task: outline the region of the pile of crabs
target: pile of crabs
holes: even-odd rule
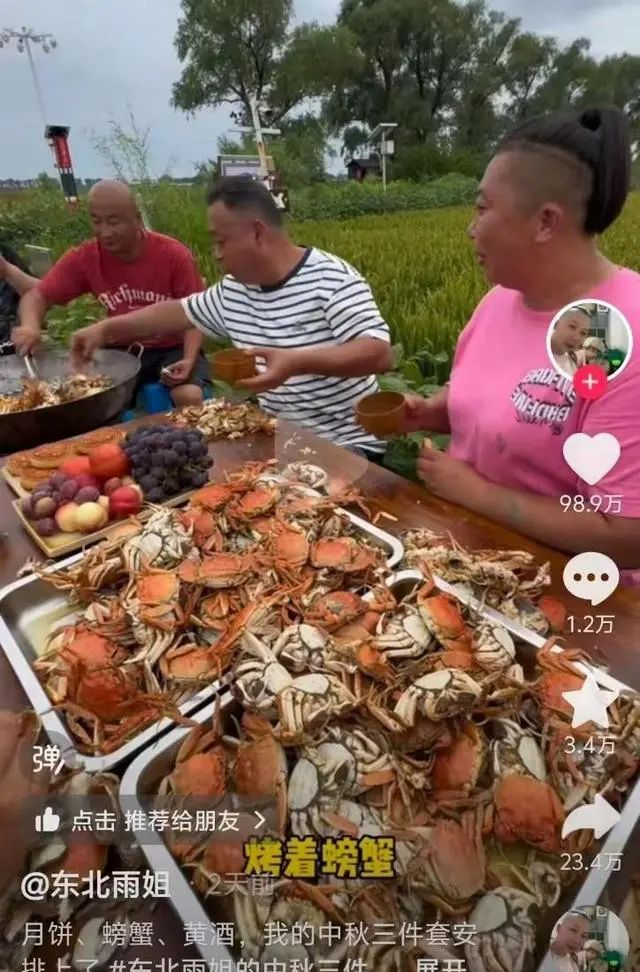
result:
[[[223,398],[217,398],[206,402],[200,406],[192,406],[169,413],[169,419],[177,425],[197,427],[209,440],[224,438],[232,440],[257,433],[268,435],[274,435],[277,422],[250,402],[233,403]]]
[[[553,635],[524,668],[516,659],[516,647],[506,630],[463,611],[456,600],[439,594],[428,567],[431,560],[454,582],[466,558],[469,575],[483,581],[485,597],[551,634],[552,625],[539,607],[544,571],[534,571],[527,555],[482,552],[482,561],[440,538],[421,532],[406,536],[407,558],[423,568],[401,598],[372,596],[368,611],[345,626],[297,623],[280,632],[276,605],[240,637],[230,688],[232,702],[187,735],[159,789],[179,806],[196,796],[219,808],[240,807],[238,832],[212,835],[193,844],[178,833],[169,837],[169,849],[188,872],[197,893],[231,911],[245,959],[318,962],[360,957],[369,968],[402,972],[417,968],[418,957],[464,960],[470,972],[525,972],[550,937],[539,934],[541,917],[555,907],[577,872],[562,868],[562,853],[594,852],[593,831],[582,831],[562,841],[562,825],[570,810],[601,794],[618,807],[636,776],[640,757],[640,695],[622,695],[609,711],[615,754],[601,755],[585,744],[597,726],[571,729],[572,712],[562,693],[578,689],[585,679],[573,665],[584,658],[575,650],[558,651]],[[331,878],[327,883],[281,880],[267,896],[253,896],[231,884],[244,867],[244,842],[254,831],[248,808],[261,809],[275,838],[393,836],[395,840],[395,881]],[[433,944],[371,944],[346,935],[320,940],[316,930],[330,922],[342,925],[392,923],[396,929],[446,920],[467,923],[476,929],[470,941],[457,949]],[[316,928],[314,945],[303,945],[293,929],[302,922]],[[277,945],[264,939],[267,922],[289,931]],[[556,625],[561,612],[557,602],[543,601]]]
[[[640,696],[624,692],[608,710],[613,753],[586,744],[602,731],[590,724],[572,729],[572,711],[563,696],[585,682],[575,663],[588,660],[574,650],[558,650],[564,609],[545,594],[550,570],[519,551],[466,551],[449,539],[420,529],[404,536],[406,580],[395,585],[381,550],[366,540],[340,508],[355,497],[322,495],[317,472],[300,466],[277,479],[265,464],[251,465],[195,494],[184,512],[160,510],[88,553],[72,567],[42,576],[82,605],[82,620],[53,636],[49,651],[36,664],[50,697],[64,712],[80,749],[109,753],[163,713],[185,723],[176,708],[183,696],[223,678],[230,702],[216,709],[214,721],[191,727],[159,789],[163,801],[207,800],[207,806],[240,808],[239,829],[193,841],[167,833],[168,846],[204,900],[231,911],[245,959],[318,962],[358,957],[375,970],[415,970],[419,958],[463,959],[471,972],[525,972],[544,943],[535,937],[540,917],[551,912],[578,873],[562,867],[562,853],[595,852],[592,830],[560,838],[568,812],[600,794],[619,807],[638,773],[640,754]],[[279,880],[268,894],[256,897],[230,885],[244,867],[243,841],[255,832],[255,809],[262,811],[274,838],[392,836],[395,840],[395,879],[382,881],[332,878],[329,882]],[[448,919],[476,927],[470,942],[461,946],[372,944],[344,936],[302,945],[299,934],[274,944],[265,938],[267,922],[294,931],[295,925],[425,923]],[[546,639],[543,649],[526,651],[478,602],[520,622]],[[441,591],[439,578],[473,592],[475,608]]]
[[[78,619],[53,631],[34,668],[54,706],[62,713],[80,752],[92,755],[111,754],[150,724],[165,716],[180,720],[179,704],[202,688],[220,680],[234,660],[240,635],[259,626],[262,618],[276,610],[278,635],[295,623],[320,624],[334,632],[358,617],[370,624],[371,611],[359,592],[377,586],[384,597],[385,551],[360,532],[338,504],[350,497],[329,497],[308,485],[321,485],[323,471],[290,468],[286,476],[274,477],[271,463],[248,464],[223,482],[211,483],[193,494],[186,509],[178,511],[158,507],[145,519],[131,519],[73,563],[59,569],[37,568],[42,579],[65,593]]]

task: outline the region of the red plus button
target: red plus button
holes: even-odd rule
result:
[[[597,365],[584,365],[577,370],[573,378],[573,384],[575,392],[578,396],[587,400],[595,400],[601,397],[604,393],[607,387],[607,375],[603,368]]]

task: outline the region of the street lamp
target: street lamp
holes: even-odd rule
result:
[[[51,33],[36,33],[33,29],[23,27],[18,31],[8,28],[0,28],[0,49],[14,41],[20,54],[26,52],[29,62],[34,84],[43,122],[46,126],[46,115],[42,93],[35,67],[31,45],[36,45],[41,47],[44,53],[49,53],[57,47],[57,42]]]
[[[386,192],[387,182],[387,158],[394,155],[395,147],[393,140],[388,137],[398,126],[397,123],[380,123],[374,130],[369,137],[368,144],[377,145],[381,161],[383,187],[383,191]]]

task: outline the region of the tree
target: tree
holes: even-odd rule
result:
[[[506,63],[504,89],[509,100],[503,116],[511,123],[518,122],[534,113],[532,109],[536,102],[536,98],[543,89],[550,76],[558,51],[557,43],[551,38],[541,38],[531,33],[524,33],[514,38]]]
[[[291,28],[292,0],[181,0],[182,16],[179,21],[175,43],[179,59],[185,65],[181,77],[174,85],[172,99],[174,106],[189,113],[205,106],[232,105],[235,119],[245,124],[250,116],[250,100],[253,95],[271,107],[271,121],[278,124],[284,116],[308,98],[328,91],[334,76],[342,78],[349,75],[349,61],[354,55],[350,33],[333,27],[321,27],[313,23]]]
[[[566,48],[556,53],[544,84],[539,89],[532,106],[536,113],[543,113],[565,109],[577,108],[582,104],[588,88],[599,68],[594,59],[589,55],[590,41],[585,38],[579,38]]]
[[[453,145],[459,150],[486,154],[492,146],[499,125],[496,99],[504,84],[510,50],[519,30],[519,20],[512,18],[506,18],[501,12],[479,10],[475,35],[469,38],[469,50],[467,62],[460,87],[460,93],[453,120]]]
[[[625,54],[596,62],[584,37],[562,48],[555,39],[521,31],[520,21],[490,9],[484,0],[343,0],[336,25],[322,26],[312,23],[292,27],[292,0],[181,0],[182,13],[175,42],[184,70],[173,90],[174,105],[188,112],[206,105],[231,104],[236,118],[247,124],[253,95],[271,110],[267,120],[283,129],[283,137],[269,146],[290,186],[320,177],[328,135],[314,117],[312,98],[321,99],[322,118],[331,134],[342,136],[345,155],[361,151],[372,129],[382,121],[397,121],[397,154],[392,171],[418,179],[457,166],[469,172],[479,172],[498,141],[509,128],[534,114],[593,104],[614,103],[629,113],[636,137],[640,136],[640,58]]]
[[[353,33],[360,56],[359,74],[352,84],[345,78],[343,85],[325,100],[326,116],[335,131],[355,121],[373,127],[380,122],[392,120],[399,123],[397,138],[399,147],[429,141],[440,149],[443,137],[447,145],[454,141],[459,122],[465,124],[470,133],[483,113],[490,123],[494,121],[489,99],[504,85],[504,75],[499,62],[517,29],[517,21],[508,21],[500,14],[488,14],[482,0],[460,5],[450,0],[344,0],[338,22]],[[474,103],[472,95],[477,91],[478,79],[482,84],[481,93]]]
[[[624,110],[630,120],[635,139],[640,138],[640,57],[624,53],[619,55],[608,57],[595,66],[587,82],[581,101],[582,105],[615,105]]]

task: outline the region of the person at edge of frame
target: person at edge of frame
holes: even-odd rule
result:
[[[31,352],[38,347],[46,311],[53,306],[65,305],[84,294],[92,294],[111,317],[134,309],[187,296],[202,289],[203,282],[191,251],[180,241],[145,228],[136,198],[129,186],[119,181],[103,180],[92,187],[88,196],[88,206],[94,237],[67,251],[22,299],[19,308],[19,326],[12,331],[12,339],[19,353]],[[134,401],[142,386],[161,381],[168,386],[174,405],[178,407],[202,404],[203,390],[210,382],[208,365],[202,351],[202,337],[194,327],[183,332],[167,331],[160,337],[134,342],[142,346],[137,386],[133,395]],[[110,345],[127,351],[132,342],[113,340]]]
[[[30,269],[13,248],[0,240],[0,356],[7,355],[15,353],[15,347],[11,339],[11,332],[18,322],[18,309],[21,297],[38,284],[38,278],[31,275]]]
[[[576,393],[572,380],[552,367],[547,352],[547,335],[552,319],[564,308],[582,301],[609,303],[628,320],[636,349],[640,344],[640,273],[614,264],[599,251],[597,239],[620,216],[630,188],[631,140],[628,120],[618,108],[589,108],[580,112],[556,113],[528,120],[508,135],[487,167],[478,192],[475,217],[468,231],[478,260],[493,288],[481,301],[458,340],[449,385],[430,398],[408,397],[403,431],[451,434],[447,452],[425,447],[416,464],[421,481],[435,495],[506,526],[538,542],[570,554],[597,551],[610,557],[620,570],[622,584],[640,586],[640,354],[634,354],[598,400],[587,400]],[[593,436],[604,432],[615,435],[621,447],[620,461],[594,486],[582,481],[564,459],[563,445],[575,432]],[[594,496],[620,498],[616,515],[590,508],[589,500]],[[561,508],[560,496],[584,496],[582,510]],[[495,363],[495,347],[500,347],[500,365]]]

